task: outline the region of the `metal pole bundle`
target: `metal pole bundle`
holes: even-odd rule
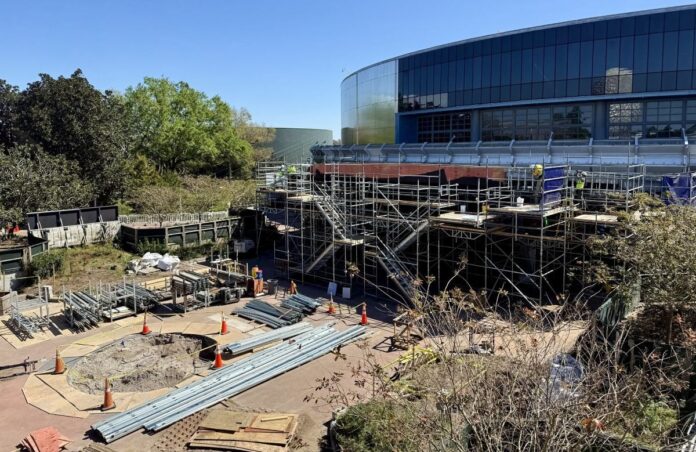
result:
[[[304,364],[325,355],[338,346],[344,345],[361,337],[365,331],[365,327],[355,326],[340,332],[327,325],[322,327],[312,329],[291,341],[280,344],[223,368],[204,378],[140,406],[93,425],[92,429],[100,433],[107,443],[122,437],[143,427],[147,430],[158,431],[188,416]]]

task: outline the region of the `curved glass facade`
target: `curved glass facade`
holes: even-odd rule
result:
[[[356,72],[343,82],[343,139],[345,144],[405,141],[440,141],[530,139],[626,138],[639,133],[645,136],[674,136],[693,126],[690,95],[696,95],[696,6],[688,6],[587,20],[509,33],[457,43],[411,54]],[[388,105],[391,98],[392,70],[396,75],[394,104]],[[386,139],[390,128],[397,131]],[[470,118],[460,119],[465,110]],[[386,120],[391,110],[391,124]]]
[[[631,93],[654,93],[696,89],[695,64],[696,19],[693,9],[554,27],[450,46],[405,57],[399,59],[399,110],[404,111],[516,101]]]
[[[397,60],[393,60],[378,64],[362,70],[350,76],[343,81],[341,86],[342,92],[342,143],[347,144],[393,142],[395,134],[395,117],[397,101]]]

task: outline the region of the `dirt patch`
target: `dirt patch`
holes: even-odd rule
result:
[[[203,346],[203,338],[178,334],[154,335],[131,335],[87,355],[71,366],[68,372],[68,382],[78,390],[92,394],[102,393],[104,385],[104,378],[109,378],[114,392],[144,392],[173,386],[194,374],[197,370],[210,365],[198,357]]]

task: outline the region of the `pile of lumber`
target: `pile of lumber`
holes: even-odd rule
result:
[[[297,429],[297,415],[285,413],[258,413],[231,411],[219,409],[211,411],[199,425],[198,429],[189,442],[188,447],[194,449],[208,449],[247,452],[285,452]]]
[[[46,427],[32,432],[20,442],[23,448],[31,452],[57,452],[64,449],[70,442],[70,440],[62,435],[55,427]]]

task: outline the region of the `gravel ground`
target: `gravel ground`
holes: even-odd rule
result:
[[[144,392],[172,386],[194,374],[198,368],[208,365],[197,357],[203,345],[201,340],[194,337],[178,334],[144,335],[131,335],[87,355],[71,366],[68,372],[68,381],[74,387],[86,393],[97,394],[102,392],[105,378],[109,378],[114,392]]]

